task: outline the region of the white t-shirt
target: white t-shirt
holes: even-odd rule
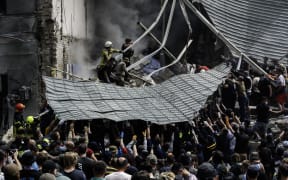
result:
[[[286,84],[284,76],[282,75],[283,74],[279,75],[277,81],[278,79],[279,86],[286,86]]]
[[[131,175],[128,174],[124,172],[114,172],[110,174],[105,177],[105,180],[131,180]]]

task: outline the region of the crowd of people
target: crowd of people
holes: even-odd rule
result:
[[[16,137],[12,142],[0,142],[0,167],[1,171],[0,178],[10,180],[23,179],[48,180],[53,179],[90,180],[144,180],[148,179],[171,180],[210,180],[219,179],[252,180],[288,179],[288,129],[284,127],[278,135],[272,131],[269,122],[269,117],[273,114],[279,115],[285,113],[286,94],[285,90],[286,68],[279,64],[264,63],[260,65],[270,74],[265,76],[260,76],[255,72],[244,67],[240,70],[233,69],[212,97],[213,100],[200,110],[190,122],[185,122],[160,126],[152,123],[140,121],[130,121],[118,123],[106,120],[88,121],[67,121],[62,125],[58,125],[57,117],[48,103],[44,100],[41,110],[42,115],[37,119],[29,116],[24,120],[23,113],[25,106],[21,104],[16,104],[15,120],[14,124]],[[250,105],[256,106],[254,114],[256,118],[252,120]],[[273,104],[278,105],[277,109],[270,109]],[[259,142],[257,146],[253,146],[251,142]]]

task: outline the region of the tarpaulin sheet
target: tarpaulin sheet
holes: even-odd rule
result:
[[[122,87],[112,84],[102,83],[91,81],[74,81],[62,79],[57,79],[50,77],[43,77],[46,85],[46,95],[48,102],[60,119],[60,123],[69,120],[88,120],[107,119],[115,121],[136,120],[143,120],[158,124],[167,124],[188,121],[192,119],[195,112],[199,111],[206,101],[208,96],[212,95],[219,85],[230,70],[230,67],[222,64],[213,69],[203,73],[179,75],[172,78],[162,83],[153,86],[132,88],[128,87]]]
[[[202,2],[209,15],[216,27],[218,29],[232,42],[243,52],[248,55],[260,58],[266,56],[273,59],[279,59],[287,53],[288,49],[288,0],[239,0],[235,1],[219,0],[206,0]]]

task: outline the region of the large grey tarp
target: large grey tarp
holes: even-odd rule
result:
[[[202,2],[209,15],[217,28],[230,40],[245,53],[257,57],[261,57],[266,56],[270,58],[278,59],[288,53],[288,1],[286,0],[214,0],[204,0]]]
[[[101,83],[89,81],[83,82],[52,78],[50,77],[43,77],[46,85],[46,96],[49,104],[54,110],[62,122],[69,120],[78,120],[107,119],[116,121],[133,120],[143,120],[158,124],[165,124],[188,121],[192,119],[194,112],[199,111],[206,101],[208,96],[212,95],[219,85],[230,70],[224,63],[215,68],[206,72],[195,74],[188,74],[176,76],[160,84],[153,86],[137,88],[122,87],[111,84]]]

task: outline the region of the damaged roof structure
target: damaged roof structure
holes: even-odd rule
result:
[[[199,111],[206,101],[208,96],[212,95],[224,78],[231,69],[223,63],[213,69],[203,73],[193,74],[188,74],[176,76],[158,85],[140,88],[134,88],[122,87],[111,84],[101,83],[90,81],[73,81],[62,79],[57,79],[49,77],[43,77],[46,85],[46,95],[48,102],[57,114],[62,123],[68,120],[82,120],[105,119],[113,120],[117,122],[127,120],[143,120],[158,124],[165,124],[188,121],[194,118],[194,113]]]
[[[276,0],[239,0],[235,1],[219,0],[206,0],[202,2],[210,17],[218,30],[219,30],[245,54],[260,58],[266,56],[269,58],[278,60],[286,54],[288,53],[288,29],[287,31],[288,23],[288,1]]]
[[[86,120],[109,119],[117,122],[128,120],[143,120],[158,124],[166,124],[189,121],[194,118],[194,113],[199,111],[206,102],[208,97],[212,95],[225,76],[229,73],[231,68],[224,63],[204,73],[179,75],[171,78],[164,82],[151,87],[135,88],[121,87],[111,84],[107,84],[89,81],[73,81],[48,77],[43,77],[46,87],[46,96],[49,103],[52,106],[62,123],[68,120]],[[288,24],[282,19],[288,17],[287,8],[288,2],[268,0],[264,2],[259,0],[252,0],[248,2],[243,0],[237,2],[220,0],[218,1],[208,0],[203,2],[204,5],[212,19],[215,27],[210,26],[214,33],[227,43],[230,49],[236,51],[240,55],[245,55],[248,62],[257,70],[264,74],[267,74],[258,65],[251,61],[247,55],[255,57],[262,57],[266,56],[272,59],[280,59],[288,51],[288,32],[285,25]],[[188,0],[181,1],[186,4],[193,12],[197,11]]]

